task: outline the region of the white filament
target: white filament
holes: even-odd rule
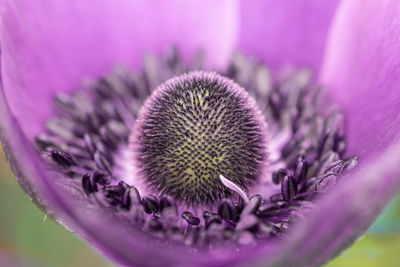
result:
[[[243,198],[243,200],[247,203],[249,200],[247,194],[237,185],[233,182],[224,177],[225,176],[219,175],[219,177],[221,181],[225,186],[238,194],[239,194],[239,196]]]

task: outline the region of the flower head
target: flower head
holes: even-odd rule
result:
[[[321,264],[349,245],[362,233],[399,189],[398,124],[397,84],[398,18],[399,4],[390,0],[365,3],[361,0],[325,1],[245,1],[203,1],[167,3],[163,1],[69,1],[5,1],[1,3],[1,20],[0,29],[2,88],[0,92],[1,134],[4,147],[13,169],[26,192],[44,211],[92,244],[116,262],[126,265],[180,265],[212,265],[243,264],[285,266],[294,264],[307,266]],[[198,193],[176,183],[172,186],[156,174],[170,173],[176,179],[191,167],[192,178],[207,181],[207,176],[193,174],[200,155],[190,155],[189,166],[164,170],[160,164],[153,169],[145,164],[151,162],[171,164],[170,159],[156,153],[165,147],[172,149],[165,140],[159,143],[144,133],[152,113],[148,107],[143,113],[138,113],[146,97],[166,79],[194,69],[215,69],[244,87],[256,100],[258,106],[247,109],[250,113],[261,111],[269,122],[271,175],[265,175],[257,165],[263,161],[263,142],[245,148],[243,161],[210,166],[214,183],[200,189],[209,192]],[[278,77],[278,69],[288,64],[309,67],[317,80],[325,86],[326,106],[338,104],[346,122],[344,127],[340,116],[318,107],[313,83],[306,71]],[[242,131],[217,123],[233,133],[222,146],[235,156],[241,140],[257,140],[267,134],[253,124],[261,125],[257,116],[248,119],[255,131]],[[195,210],[185,210],[175,201],[196,199],[192,204],[204,203],[210,195],[217,200],[213,208],[199,215]],[[109,70],[119,62],[130,70],[110,74]],[[193,58],[198,49],[204,50],[204,66]],[[174,43],[179,50],[162,57],[161,52]],[[357,160],[352,155],[360,156],[360,166],[352,173],[347,172]],[[241,97],[232,99],[248,105],[250,99]],[[237,118],[246,117],[246,109],[239,108]],[[236,168],[245,173],[247,167],[250,175],[235,175]],[[234,49],[246,56],[231,56]],[[85,77],[92,77],[92,82],[81,84]],[[167,118],[179,124],[186,119]],[[127,145],[130,134],[133,140],[131,150]],[[136,180],[138,168],[144,179]],[[292,216],[297,218],[293,224],[286,223]],[[156,134],[169,130],[163,127],[157,129]],[[233,125],[247,125],[232,120]],[[167,228],[168,238],[161,235]],[[144,55],[149,51],[157,57]],[[193,128],[180,126],[183,131]],[[176,224],[177,215],[183,218]],[[160,126],[156,122],[149,129]],[[241,198],[231,198],[237,193]]]

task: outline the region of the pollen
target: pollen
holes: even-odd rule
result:
[[[248,190],[263,174],[267,159],[267,129],[266,124],[254,101],[243,88],[231,80],[216,73],[210,72],[191,72],[171,79],[160,85],[143,105],[131,135],[131,147],[134,157],[135,169],[147,185],[160,194],[168,195],[176,199],[192,205],[217,203],[221,199],[232,197],[234,192],[223,185],[219,177],[222,175],[244,190]]]

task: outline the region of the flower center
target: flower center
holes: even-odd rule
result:
[[[221,71],[229,79],[214,73],[189,72],[202,67],[202,55],[190,65],[183,61],[177,48],[172,48],[161,58],[144,57],[144,69],[136,73],[119,67],[107,75],[91,81],[86,81],[81,89],[70,95],[57,94],[54,99],[62,117],[51,117],[46,122],[46,131],[35,138],[36,144],[50,171],[55,172],[54,183],[69,187],[88,207],[103,210],[106,216],[115,216],[124,222],[153,236],[149,241],[155,244],[165,243],[165,248],[176,242],[186,245],[190,252],[233,244],[238,248],[256,244],[257,240],[270,240],[283,237],[291,225],[304,218],[313,210],[313,202],[331,190],[340,176],[357,166],[357,157],[345,158],[346,142],[343,114],[336,110],[320,112],[317,91],[311,84],[310,73],[306,70],[290,71],[275,81],[266,66],[255,59],[235,53],[227,69]],[[268,123],[268,172],[263,171],[267,159],[266,146],[266,123]],[[255,98],[262,115],[246,92]],[[247,91],[235,84],[231,79],[243,85]],[[235,191],[241,198],[231,199]],[[161,81],[167,81],[152,92]]]
[[[215,73],[203,72],[192,72],[171,79],[158,87],[142,107],[131,137],[131,148],[133,152],[135,166],[141,176],[149,186],[158,193],[168,195],[187,204],[212,204],[224,198],[231,197],[233,192],[223,185],[219,177],[222,175],[246,191],[262,174],[267,157],[266,148],[266,125],[255,103],[243,89],[231,80]]]

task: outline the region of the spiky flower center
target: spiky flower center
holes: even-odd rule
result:
[[[221,183],[220,175],[227,177],[244,190],[248,189],[262,173],[266,158],[266,127],[259,111],[253,101],[241,87],[229,79],[215,73],[193,72],[172,79],[159,86],[145,104],[140,113],[132,137],[132,145],[136,167],[149,186],[159,193],[169,195],[190,204],[209,204],[214,203],[223,198],[230,197],[233,193]]]
[[[105,217],[114,216],[153,236],[148,242],[159,245],[165,241],[165,249],[178,242],[189,247],[190,254],[203,248],[213,250],[219,246],[235,244],[237,249],[247,245],[254,246],[258,240],[271,240],[277,238],[284,238],[287,231],[295,221],[304,219],[313,209],[312,203],[331,190],[338,180],[357,165],[358,157],[345,158],[346,140],[343,114],[337,111],[320,113],[319,107],[319,91],[312,86],[310,72],[304,69],[287,73],[273,83],[268,68],[257,60],[238,54],[233,55],[232,60],[223,74],[245,86],[246,90],[256,99],[268,124],[271,141],[268,170],[273,175],[259,175],[264,178],[252,188],[254,193],[244,192],[233,176],[219,175],[224,186],[241,196],[240,200],[222,199],[213,205],[192,208],[179,205],[172,197],[156,192],[142,183],[137,175],[132,175],[131,161],[127,161],[129,140],[133,151],[140,152],[138,143],[139,134],[129,134],[135,125],[143,125],[155,101],[149,100],[138,121],[138,112],[145,99],[155,89],[155,85],[194,69],[202,69],[202,53],[191,65],[183,61],[178,50],[172,46],[163,57],[158,58],[144,57],[144,69],[139,72],[131,72],[119,67],[110,73],[91,82],[86,81],[81,89],[70,95],[58,94],[54,98],[62,117],[51,117],[46,122],[46,131],[35,138],[36,144],[44,160],[49,164],[49,168],[57,173],[55,182],[70,187],[78,199],[85,199],[89,207],[104,210]],[[219,76],[216,81],[222,81],[234,96],[241,96],[242,103],[250,102],[249,109],[257,116],[257,111],[247,97],[228,80]],[[194,104],[200,103],[200,95],[204,105],[206,92],[197,89],[196,94],[192,92]],[[184,76],[166,83],[171,85],[173,93],[174,84],[194,84]],[[163,99],[163,90],[159,89],[150,99]],[[191,98],[185,100],[185,107],[192,105]],[[151,149],[158,149],[161,143],[155,143]],[[169,102],[173,103],[174,96],[170,96]],[[133,131],[144,135],[145,131]],[[219,99],[217,103],[227,103]],[[143,152],[142,157],[150,156]],[[151,138],[160,138],[154,134]],[[249,184],[254,180],[248,179]]]

